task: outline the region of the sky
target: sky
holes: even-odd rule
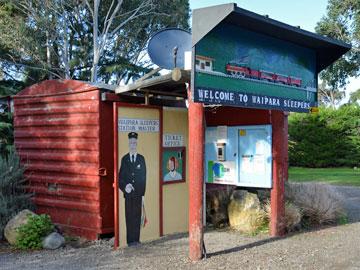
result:
[[[190,6],[191,9],[195,9],[210,6],[229,3],[236,3],[238,7],[243,8],[261,15],[267,15],[271,18],[293,26],[298,26],[308,31],[315,32],[315,28],[318,21],[326,14],[327,0],[303,0],[299,1],[281,0],[242,0],[238,1],[214,0],[189,0]],[[347,97],[348,98],[349,93],[354,91],[360,88],[360,79],[355,79],[351,78],[348,86],[346,87]]]

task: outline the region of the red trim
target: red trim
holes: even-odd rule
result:
[[[118,105],[117,103],[113,103],[113,133],[114,153],[113,151],[114,157],[114,181],[113,185],[114,189],[114,231],[115,235],[114,244],[114,249],[117,249],[119,246],[119,202],[118,171],[117,173],[118,165]]]
[[[162,173],[162,161],[163,163],[162,156],[163,134],[163,110],[161,107],[160,112],[160,129],[159,148],[159,233],[160,237],[163,236],[163,192]]]
[[[155,109],[159,110],[160,113],[162,111],[162,107],[157,106],[153,105],[136,104],[132,104],[121,102],[117,102],[115,103],[119,106],[117,107],[127,107],[140,108],[151,109]],[[160,124],[161,126],[161,123]]]
[[[190,260],[195,261],[202,259],[203,235],[203,195],[204,165],[203,161],[204,155],[204,127],[205,123],[204,114],[204,108],[202,103],[194,103],[191,97],[191,90],[188,88],[189,104],[188,116],[189,136],[189,140],[188,144],[189,152],[189,216],[189,254]]]
[[[187,181],[183,180],[173,180],[175,181],[165,182],[161,183],[164,185],[168,185],[180,183],[184,183]]]
[[[183,176],[181,180],[169,181],[165,181],[163,180],[163,176],[162,174],[160,180],[161,178],[162,185],[167,185],[171,184],[182,183],[186,182],[186,147],[163,147],[162,149],[162,153],[161,157],[163,157],[163,152],[167,150],[177,151],[181,151],[183,155],[182,172],[183,172],[182,176]],[[161,175],[162,173],[163,169],[161,164]],[[162,164],[162,160],[161,163]]]
[[[271,115],[272,129],[273,134],[272,139],[272,147],[273,165],[272,173],[273,171],[272,179],[273,183],[270,195],[271,212],[270,225],[270,235],[274,237],[281,236],[285,235],[285,230],[283,222],[285,215],[285,209],[284,186],[286,169],[285,158],[284,135],[285,137],[285,124],[286,120],[283,112],[279,111],[272,111]]]

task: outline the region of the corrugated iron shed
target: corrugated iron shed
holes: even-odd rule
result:
[[[15,145],[26,168],[26,175],[30,182],[31,190],[35,193],[34,198],[38,213],[46,213],[50,215],[53,221],[66,231],[72,234],[83,236],[89,239],[95,239],[104,234],[113,232],[113,157],[112,122],[112,103],[101,102],[101,95],[104,91],[95,86],[79,81],[66,80],[60,81],[50,80],[28,87],[14,97],[14,111]]]

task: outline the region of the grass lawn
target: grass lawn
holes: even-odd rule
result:
[[[338,185],[347,185],[360,186],[360,168],[356,169],[348,168],[309,168],[293,167],[289,167],[289,181],[296,182],[309,182],[313,181],[320,182],[325,182],[329,184]]]

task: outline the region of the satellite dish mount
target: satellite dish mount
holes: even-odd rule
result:
[[[148,53],[152,62],[162,68],[170,70],[178,67],[183,69],[185,64],[185,55],[184,57],[186,51],[191,51],[191,34],[187,31],[177,28],[168,28],[159,31],[152,36],[149,41],[148,48]]]

